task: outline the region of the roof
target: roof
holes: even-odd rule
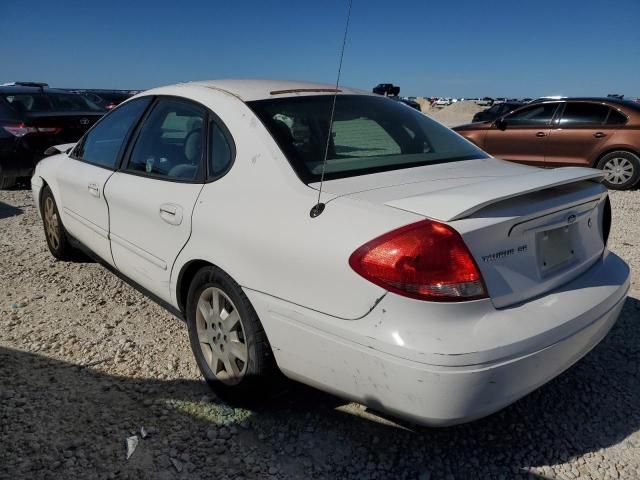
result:
[[[188,82],[180,85],[186,85],[201,86],[213,89],[225,91],[239,98],[245,102],[272,98],[276,98],[311,95],[329,95],[335,93],[335,85],[300,81],[256,79],[224,79],[220,80],[215,80]],[[371,93],[362,90],[339,86],[339,94],[364,94],[371,95]]]
[[[640,111],[640,103],[638,103],[628,99],[623,99],[612,97],[565,97],[556,100],[552,99],[548,100],[542,100],[531,102],[532,103],[554,102],[561,101],[559,102],[574,101],[585,101],[603,103],[619,107],[624,107],[636,111]]]
[[[51,93],[70,94],[71,92],[64,90],[46,87],[42,88],[38,87],[12,86],[0,86],[0,94],[18,94],[41,93]]]

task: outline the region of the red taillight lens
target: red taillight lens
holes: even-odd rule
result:
[[[4,130],[17,137],[22,137],[28,134],[40,133],[43,134],[56,134],[60,133],[63,129],[56,127],[36,127],[26,126],[22,123],[19,124],[2,126]]]
[[[17,137],[21,137],[28,134],[37,132],[37,129],[34,127],[27,127],[22,123],[15,125],[7,125],[2,127],[12,135]]]
[[[367,243],[355,251],[349,259],[349,264],[355,271],[366,279],[390,291],[412,298],[434,301],[461,301],[478,299],[488,297],[480,271],[459,233],[449,226],[430,220],[424,220],[390,232]]]

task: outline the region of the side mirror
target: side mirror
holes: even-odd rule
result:
[[[502,130],[502,131],[506,130],[507,126],[507,122],[503,119],[505,118],[497,118],[494,123],[497,129]]]

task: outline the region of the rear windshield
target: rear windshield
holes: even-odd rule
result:
[[[54,112],[58,111],[71,112],[104,111],[103,109],[82,95],[76,94],[54,93],[17,93],[15,94],[4,94],[3,98],[13,109],[19,112]]]
[[[383,171],[414,167],[438,163],[487,158],[486,154],[454,132],[405,104],[377,96],[359,95],[338,95],[328,150],[325,179],[341,178]],[[249,102],[249,106],[264,123],[300,178],[306,183],[312,183],[320,180],[333,98],[331,95],[322,95],[263,100]]]

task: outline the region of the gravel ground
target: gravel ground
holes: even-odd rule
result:
[[[237,408],[219,401],[201,381],[189,348],[185,326],[99,265],[91,262],[63,263],[54,260],[47,251],[40,221],[27,190],[0,191],[0,479],[175,479],[298,479],[317,478],[398,479],[537,478],[578,479],[640,478],[640,335],[637,327],[640,314],[640,191],[612,194],[615,225],[609,246],[631,264],[635,275],[631,293],[618,322],[606,339],[591,353],[566,373],[500,413],[468,425],[444,429],[418,428],[375,416],[363,407],[297,384],[285,383],[279,393],[254,409]],[[125,442],[131,436],[139,443],[127,461]]]

